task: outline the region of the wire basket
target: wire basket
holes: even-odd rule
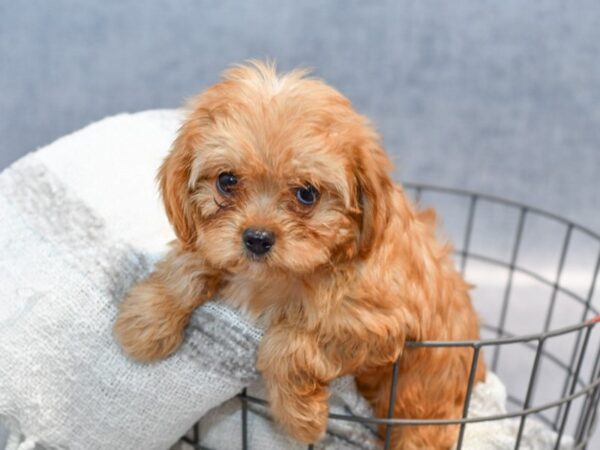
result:
[[[556,432],[556,449],[567,434],[573,439],[575,449],[585,449],[591,443],[600,396],[600,339],[597,324],[600,320],[600,295],[594,291],[600,268],[600,239],[599,235],[560,216],[515,202],[492,196],[460,190],[419,184],[405,184],[406,191],[422,206],[434,206],[442,220],[442,227],[448,238],[458,247],[455,251],[458,266],[469,282],[480,286],[473,289],[473,301],[482,319],[481,340],[442,342],[406,342],[406,351],[418,347],[469,347],[473,349],[473,357],[462,417],[429,420],[406,417],[393,417],[391,407],[387,418],[364,417],[330,413],[330,420],[368,424],[387,425],[382,439],[384,449],[393,448],[391,428],[410,425],[437,426],[459,424],[456,450],[462,449],[466,428],[472,423],[514,418],[520,423],[514,437],[514,449],[520,448],[526,421],[533,417]],[[497,373],[507,386],[508,413],[474,418],[468,416],[477,363],[480,358],[486,359],[488,369]],[[251,396],[244,391],[238,395],[241,403],[241,440],[243,450],[249,449],[248,415],[253,413],[250,404],[265,404],[264,400]],[[205,449],[197,425],[182,440],[198,449]],[[398,360],[394,365],[390,399],[394,398],[399,364]]]

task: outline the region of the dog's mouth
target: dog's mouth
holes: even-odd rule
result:
[[[268,254],[264,254],[260,255],[256,254],[244,249],[243,252],[246,259],[251,262],[256,263],[266,263],[269,258]]]

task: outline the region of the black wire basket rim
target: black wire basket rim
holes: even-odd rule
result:
[[[521,335],[488,339],[467,340],[445,341],[407,341],[404,347],[411,348],[434,347],[463,347],[480,348],[486,346],[501,345],[517,343],[521,343],[535,341],[543,341],[548,338],[563,335],[589,327],[595,326],[600,320],[600,314],[594,317],[581,323],[543,332],[533,334]]]
[[[578,224],[563,216],[540,208],[535,207],[516,201],[508,199],[495,195],[482,193],[462,188],[446,187],[427,183],[409,182],[403,182],[402,185],[406,188],[417,190],[425,190],[467,196],[473,198],[486,200],[492,202],[499,203],[544,216],[562,223],[574,229],[576,229],[600,241],[600,234],[584,226]]]

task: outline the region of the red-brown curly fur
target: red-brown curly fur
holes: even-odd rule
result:
[[[125,351],[140,362],[165,358],[179,347],[189,316],[196,307],[217,294],[226,301],[263,319],[267,329],[258,353],[257,365],[266,382],[271,410],[279,424],[295,439],[311,443],[322,437],[327,425],[329,381],[346,374],[353,374],[363,395],[369,400],[378,416],[386,416],[393,361],[403,354],[393,416],[408,418],[457,418],[461,414],[473,350],[467,348],[403,350],[405,340],[457,340],[478,338],[478,321],[469,300],[468,287],[449,259],[449,247],[436,239],[434,212],[417,212],[390,176],[391,165],[377,135],[366,119],[353,110],[349,101],[334,89],[298,71],[279,76],[270,64],[253,63],[228,70],[221,81],[191,102],[190,110],[170,153],[161,167],[159,177],[166,210],[179,240],[149,278],[134,287],[122,303],[114,331]],[[457,426],[394,427],[392,440],[396,449],[451,449],[457,435]],[[241,234],[248,226],[271,230],[277,239],[269,254],[260,259],[246,253]],[[315,206],[299,204],[293,191],[309,182],[321,193]],[[234,173],[239,181],[231,195],[223,195],[216,187],[217,176],[224,172]],[[477,381],[484,378],[484,364],[478,364]]]

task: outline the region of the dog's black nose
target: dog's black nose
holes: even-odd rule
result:
[[[271,249],[275,241],[275,235],[270,231],[258,229],[246,229],[243,233],[243,241],[246,248],[255,255],[262,255],[267,253]]]

